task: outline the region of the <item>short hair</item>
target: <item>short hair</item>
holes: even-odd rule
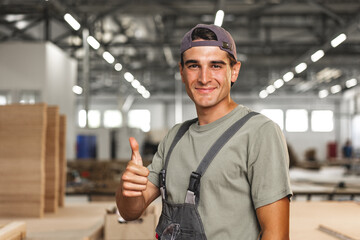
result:
[[[196,40],[200,39],[205,40],[218,40],[216,34],[212,31],[206,28],[197,28],[192,32],[192,36],[191,36],[193,41]],[[237,60],[231,54],[227,52],[229,60],[230,60],[230,66],[233,67],[237,62]],[[183,55],[183,53],[181,53],[181,60],[180,62],[182,67],[184,66]]]

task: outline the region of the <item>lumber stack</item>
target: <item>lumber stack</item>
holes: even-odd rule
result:
[[[15,221],[13,222],[12,222],[3,226],[0,225],[0,240],[21,240],[26,239],[26,224],[25,222]]]
[[[37,104],[33,105],[10,105],[0,106],[0,216],[17,216],[42,217],[44,212],[44,200],[45,178],[44,166],[45,162],[45,149],[47,110],[47,104]]]
[[[60,207],[64,206],[65,197],[66,183],[66,132],[66,127],[67,129],[66,120],[66,116],[64,115],[60,115],[59,134],[59,199],[58,203]]]
[[[45,212],[56,212],[58,208],[59,184],[59,108],[56,106],[49,106],[47,110],[47,123],[46,136],[45,173]]]

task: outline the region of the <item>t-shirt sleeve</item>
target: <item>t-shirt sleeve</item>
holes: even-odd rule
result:
[[[151,163],[146,167],[148,168],[150,172],[148,176],[148,180],[156,186],[159,187],[159,174],[163,167],[165,163],[165,155],[169,145],[170,145],[176,134],[181,125],[182,124],[177,124],[172,128],[162,140],[158,146],[157,152],[156,153],[153,158]]]
[[[290,198],[292,195],[290,184],[289,171],[289,162],[288,151],[285,139],[281,130],[278,125],[271,121],[267,121],[261,125],[250,141],[248,164],[248,177],[251,188],[252,199],[255,207],[256,208],[275,202],[287,196]]]
[[[152,160],[151,164],[150,164],[146,167],[148,168],[150,172],[148,176],[148,180],[156,186],[159,187],[159,174],[163,166],[164,154],[164,145],[165,140],[163,139],[158,146],[158,149]]]

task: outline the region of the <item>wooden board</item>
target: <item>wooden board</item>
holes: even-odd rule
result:
[[[115,204],[114,202],[108,203],[67,203],[63,208],[59,208],[56,214],[52,213],[45,213],[44,218],[17,218],[17,221],[25,221],[27,226],[26,239],[31,240],[101,240],[103,233],[104,217],[107,209],[111,208]],[[7,223],[11,220],[0,217],[0,224]]]
[[[56,106],[49,106],[47,109],[47,119],[46,142],[45,169],[45,208],[45,212],[56,212],[58,208],[59,184],[59,108]]]
[[[59,194],[58,203],[60,207],[64,206],[65,197],[66,181],[66,167],[67,163],[66,158],[66,128],[67,130],[66,116],[64,115],[60,115],[59,130]]]
[[[342,234],[357,240],[360,240],[360,205],[355,202],[339,202],[335,201],[317,202],[295,202],[297,201],[291,203],[290,232],[290,238],[293,240],[319,240],[317,239],[326,240],[335,240],[336,238],[319,230],[320,225],[324,226]]]
[[[47,105],[43,104],[25,105],[16,104],[10,105],[0,106],[0,216],[16,216],[39,217],[43,216],[44,202],[45,174],[44,170],[45,158],[46,123],[47,117],[46,113]]]
[[[26,224],[25,222],[15,221],[0,227],[0,240],[21,240],[25,239],[26,235]]]

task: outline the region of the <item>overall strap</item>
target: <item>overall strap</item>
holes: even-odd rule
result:
[[[216,141],[211,147],[202,160],[199,165],[196,171],[191,173],[189,185],[185,201],[187,203],[195,204],[199,197],[200,183],[201,178],[204,174],[206,170],[214,158],[221,149],[236,132],[252,117],[258,114],[257,112],[251,112],[246,115],[237,121],[224,132]]]
[[[163,199],[166,199],[166,188],[165,184],[166,180],[166,172],[170,156],[175,146],[186,132],[187,132],[190,126],[198,120],[199,119],[195,118],[184,122],[180,127],[176,135],[175,136],[173,141],[169,149],[165,159],[165,163],[163,169],[160,171],[159,182],[161,194]]]

